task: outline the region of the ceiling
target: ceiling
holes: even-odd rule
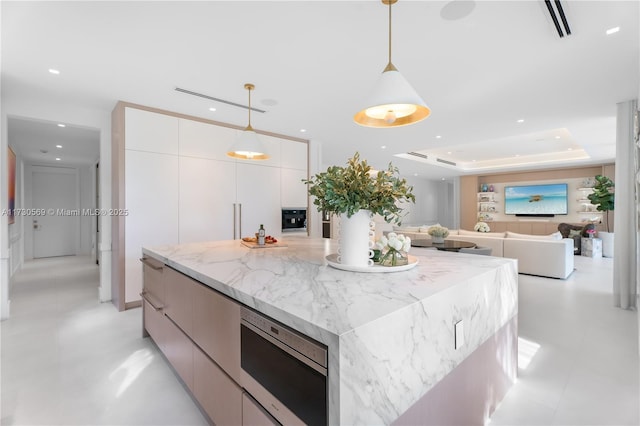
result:
[[[402,174],[434,179],[491,171],[584,165],[614,161],[616,103],[639,97],[639,5],[637,1],[562,1],[573,34],[560,39],[543,1],[400,1],[393,6],[393,62],[433,111],[429,118],[411,126],[387,129],[364,128],[352,121],[387,62],[388,9],[380,1],[38,2],[2,2],[2,105],[11,123],[25,114],[12,113],[13,104],[55,105],[108,113],[121,100],[243,126],[247,123],[247,110],[174,91],[178,87],[244,105],[248,96],[243,83],[255,83],[251,104],[267,112],[251,114],[253,128],[321,142],[322,164],[343,164],[356,150],[375,167],[383,168],[392,160]],[[37,128],[37,107],[27,121],[14,126],[13,138]],[[63,130],[86,131],[81,116]],[[414,151],[429,159],[416,161],[396,155]],[[621,31],[607,36],[605,30],[619,26]],[[50,131],[60,133],[56,123],[49,120]],[[47,71],[51,68],[61,71],[57,76]],[[437,162],[435,157],[457,165]]]

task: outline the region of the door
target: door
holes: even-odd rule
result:
[[[32,175],[32,201],[34,212],[45,211],[46,215],[37,215],[31,216],[33,227],[33,236],[34,258],[39,258],[72,255],[76,255],[76,240],[78,233],[80,211],[78,205],[78,182],[76,169],[49,167],[34,168]]]

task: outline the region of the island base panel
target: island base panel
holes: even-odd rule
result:
[[[395,421],[393,425],[484,425],[517,378],[518,335],[517,316],[513,318],[465,359],[459,366],[446,376],[426,394]]]

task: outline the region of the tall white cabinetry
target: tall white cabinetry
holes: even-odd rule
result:
[[[233,128],[122,103],[118,103],[113,114],[113,126],[114,208],[128,209],[128,216],[112,218],[114,251],[112,292],[114,303],[120,310],[139,305],[142,286],[142,272],[139,260],[142,246],[236,239],[254,234],[262,223],[269,235],[281,236],[281,208],[286,207],[307,208],[307,190],[301,180],[307,177],[307,143],[278,137],[260,135],[272,158],[258,162],[236,160],[226,156],[226,152],[235,139],[239,130]]]

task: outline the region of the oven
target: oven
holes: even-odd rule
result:
[[[241,375],[242,387],[275,418],[281,423],[287,425],[303,424],[312,425],[328,425],[327,347],[250,309],[243,307],[241,313]]]
[[[307,225],[306,209],[282,209],[282,232],[299,231],[306,231]]]

